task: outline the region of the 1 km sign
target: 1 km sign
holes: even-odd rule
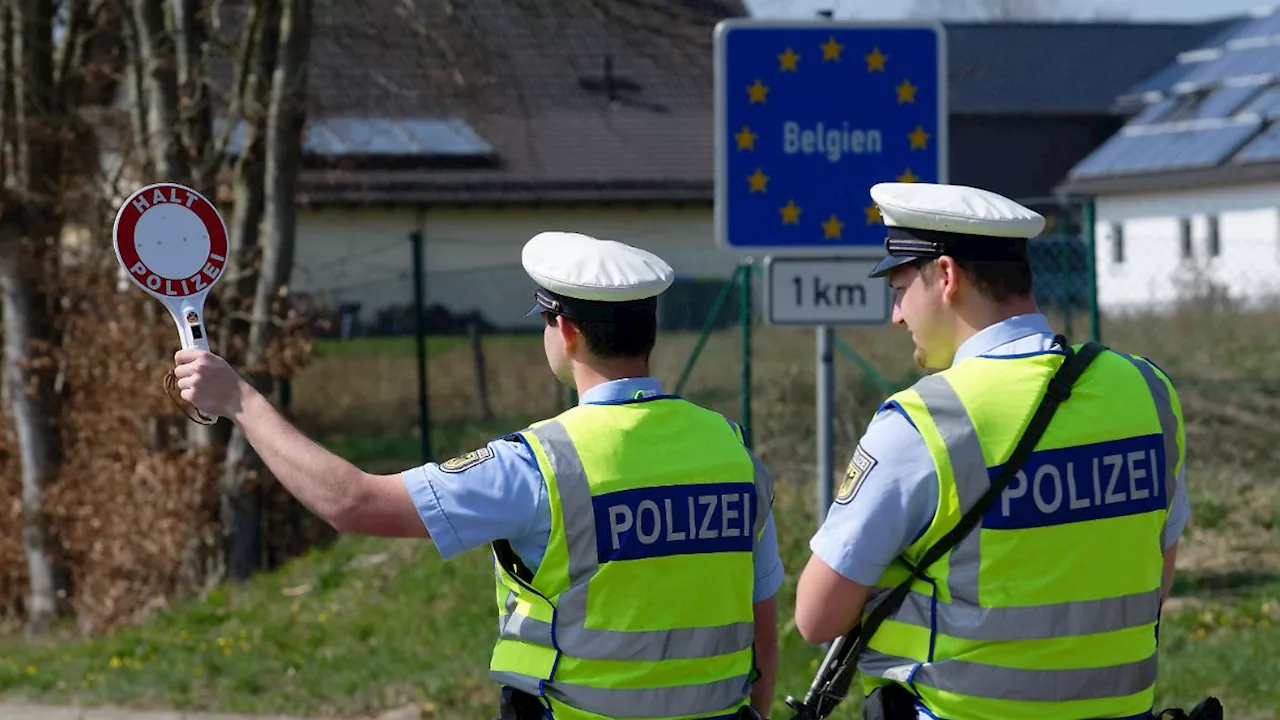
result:
[[[115,243],[118,260],[135,283],[157,297],[188,297],[208,290],[224,271],[228,250],[228,235],[220,214],[204,196],[183,185],[165,183],[148,186],[137,191],[119,208],[115,225]]]

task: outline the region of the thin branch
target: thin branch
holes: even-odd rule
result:
[[[156,166],[156,173],[164,180],[184,179],[187,174],[175,135],[178,111],[177,78],[172,38],[164,27],[164,18],[161,0],[133,0],[133,4],[140,57],[146,64],[145,76],[149,113],[149,147]]]
[[[141,159],[141,172],[145,175],[151,175],[154,167],[148,140],[149,134],[147,107],[148,103],[147,88],[143,81],[143,57],[140,45],[139,32],[136,16],[131,12],[123,12],[122,32],[127,55],[125,84],[129,95],[129,107],[133,139],[134,151]]]
[[[255,48],[263,31],[265,11],[260,0],[250,3],[248,22],[242,31],[235,71],[235,86],[230,99],[230,105],[224,119],[224,126],[212,146],[209,156],[203,159],[201,169],[206,175],[212,173],[224,157],[235,128],[242,118],[242,107],[250,78]]]
[[[57,122],[53,82],[52,25],[53,8],[44,0],[13,0],[17,63],[15,67],[17,110],[19,182],[25,190],[48,196],[56,188],[58,175],[55,156],[49,149],[55,146],[57,128],[52,126]],[[45,197],[44,201],[52,201],[52,197]]]
[[[88,0],[67,0],[66,11],[66,30],[64,40],[56,50],[54,82],[61,96],[68,81],[68,76],[74,68],[79,69],[78,65],[73,65],[77,52],[90,23],[90,9]]]
[[[17,110],[14,89],[16,70],[15,42],[13,24],[13,12],[11,3],[5,1],[0,7],[0,81],[2,85],[0,89],[0,188],[11,188],[14,180],[12,176],[15,171],[16,114]]]
[[[191,168],[193,185],[202,193],[212,194],[211,177],[205,170],[205,160],[211,141],[212,130],[210,92],[209,85],[204,72],[204,52],[207,36],[205,21],[197,0],[174,0],[174,20],[176,39],[178,86],[180,90],[179,109],[182,142],[186,152],[186,164]]]

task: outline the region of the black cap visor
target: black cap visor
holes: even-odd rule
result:
[[[628,320],[655,313],[657,309],[657,296],[638,300],[614,302],[573,298],[540,287],[535,290],[535,304],[524,317],[546,312],[579,320],[612,322]]]
[[[1027,260],[1027,239],[976,235],[895,227],[889,227],[886,233],[885,248],[888,255],[880,261],[868,276],[873,278],[885,276],[898,267],[921,260],[932,260],[946,255],[961,259],[990,262]]]
[[[922,258],[914,256],[887,255],[874,268],[868,277],[875,278],[886,276],[898,267],[911,263]]]

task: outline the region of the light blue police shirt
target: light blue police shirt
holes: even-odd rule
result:
[[[860,442],[854,457],[864,466],[871,465],[859,482],[851,499],[831,504],[827,517],[810,542],[812,552],[836,572],[867,587],[877,582],[891,561],[922,535],[932,521],[937,503],[937,472],[923,439],[901,410],[891,405],[875,414]],[[1046,351],[1053,348],[1054,331],[1041,313],[1017,315],[977,332],[959,347],[953,362],[976,356],[1009,356]],[[1172,506],[1166,522],[1166,546],[1172,545],[1182,532],[1191,513],[1185,491],[1185,462],[1177,480]]]
[[[457,472],[445,471],[435,462],[403,472],[406,486],[430,535],[443,558],[448,560],[465,551],[505,538],[529,569],[536,572],[549,541],[551,526],[551,512],[545,482],[527,446],[498,438],[487,443],[494,457]],[[781,585],[784,573],[778,550],[774,520],[770,512],[760,541],[754,551],[754,602],[760,602],[774,595]],[[614,380],[594,387],[579,398],[579,404],[607,404],[664,394],[660,380],[652,377]]]

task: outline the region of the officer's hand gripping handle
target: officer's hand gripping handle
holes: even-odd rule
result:
[[[844,698],[852,681],[853,673],[853,659],[852,654],[857,644],[856,640],[861,630],[860,624],[845,635],[835,640],[830,647],[803,700],[788,696],[784,702],[795,711],[790,720],[821,720],[829,716]]]

